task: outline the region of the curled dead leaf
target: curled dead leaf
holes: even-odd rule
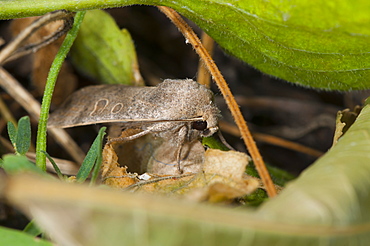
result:
[[[235,151],[224,151],[212,149],[208,149],[204,157],[205,161],[202,165],[202,170],[196,173],[188,173],[180,175],[162,175],[154,173],[148,173],[139,176],[135,173],[128,172],[127,167],[121,167],[118,162],[118,158],[114,150],[111,145],[107,144],[104,149],[103,154],[103,162],[101,171],[103,183],[114,188],[128,189],[137,192],[152,193],[179,197],[183,196],[187,199],[191,200],[217,202],[233,199],[253,192],[259,185],[256,179],[244,176],[245,169],[250,159],[246,154]]]
[[[333,139],[333,146],[337,143],[339,139],[349,128],[354,122],[361,111],[362,107],[360,106],[355,106],[352,112],[349,109],[345,109],[341,111],[337,112],[336,122],[336,126]]]
[[[121,167],[118,162],[118,158],[111,144],[106,144],[103,150],[103,157],[101,169],[102,182],[107,185],[116,188],[123,188],[131,185],[137,182],[136,174],[127,173],[127,167]]]

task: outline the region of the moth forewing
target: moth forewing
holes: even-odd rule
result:
[[[129,121],[133,121],[133,115],[130,115],[130,108],[135,97],[148,90],[153,90],[153,87],[135,87],[120,85],[99,85],[95,86],[89,86],[77,91],[68,97],[66,101],[56,110],[49,116],[48,127],[55,127],[64,128],[101,123],[105,123],[121,121],[124,122]]]
[[[213,127],[217,125],[218,110],[212,101],[212,93],[205,87],[192,80],[189,79],[185,80],[166,80],[155,87],[136,87],[120,85],[106,85],[88,86],[74,93],[54,112],[50,115],[48,125],[50,127],[66,128],[70,127],[101,123],[109,123],[116,122],[125,123],[146,122],[183,121],[202,120],[207,121],[208,127]]]

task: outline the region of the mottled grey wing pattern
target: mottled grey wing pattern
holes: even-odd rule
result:
[[[55,111],[50,116],[48,125],[51,127],[62,127],[62,128],[108,122],[121,122],[132,121],[133,117],[130,113],[132,110],[132,103],[135,97],[140,97],[141,93],[152,90],[156,87],[133,87],[121,85],[98,85],[96,86],[88,86],[74,93]]]
[[[101,123],[117,122],[130,123],[169,121],[188,121],[194,119],[201,119],[207,122],[210,127],[217,125],[218,110],[212,101],[213,95],[211,91],[194,81],[189,79],[185,80],[171,80],[167,79],[155,87],[133,87],[121,85],[102,85],[86,87],[72,94],[60,108],[50,115],[49,122],[49,127],[69,127]]]

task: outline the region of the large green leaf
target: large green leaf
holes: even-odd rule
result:
[[[219,44],[229,52],[264,72],[292,82],[316,88],[344,90],[370,88],[369,72],[370,58],[370,27],[370,0],[319,0],[315,1],[303,0],[280,1],[248,0],[204,0],[200,1],[186,0],[164,1],[134,0],[83,0],[79,1],[69,0],[41,0],[37,1],[25,0],[12,1],[0,0],[1,19],[38,15],[58,9],[65,9],[73,11],[89,8],[104,8],[138,4],[163,5],[172,7],[196,23],[205,31],[211,35]]]
[[[52,246],[54,245],[50,242],[37,238],[34,237],[20,231],[2,227],[0,227],[0,245],[23,246],[27,245],[28,246]]]
[[[370,105],[366,105],[355,122],[333,148],[315,163],[301,174],[299,178],[287,186],[281,194],[276,198],[264,204],[258,212],[258,215],[283,222],[302,224],[330,225],[334,228],[340,229],[347,228],[352,231],[366,231],[370,235],[370,153]]]
[[[12,178],[2,193],[9,200],[34,217],[37,223],[48,232],[53,234],[53,238],[61,245],[79,244],[88,246],[93,245],[243,245],[263,246],[268,245],[323,245],[330,246],[353,245],[368,245],[370,238],[370,123],[370,105],[366,105],[354,124],[331,150],[308,169],[276,197],[266,202],[257,210],[235,209],[228,207],[220,207],[191,203],[181,200],[172,200],[165,198],[78,186],[73,186],[25,176],[16,176]]]

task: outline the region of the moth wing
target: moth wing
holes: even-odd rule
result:
[[[95,86],[88,86],[71,94],[63,104],[49,116],[48,126],[64,128],[101,123],[122,122],[132,122],[137,121],[141,118],[146,119],[151,118],[149,110],[143,110],[139,117],[135,111],[135,103],[143,101],[141,96],[156,87],[135,87],[120,85],[99,85]]]

